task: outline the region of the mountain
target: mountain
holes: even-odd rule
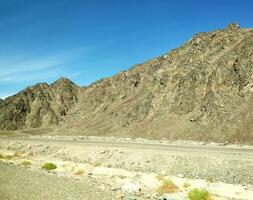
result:
[[[87,87],[80,88],[67,79],[60,79],[50,86],[44,83],[28,88],[14,96],[0,102],[0,129],[20,129],[34,127],[44,127],[53,126],[55,131],[91,135],[109,135],[129,137],[169,138],[176,139],[190,139],[224,141],[253,142],[253,94],[253,29],[241,28],[235,24],[230,24],[226,29],[196,34],[192,39],[181,46],[164,55],[135,66],[112,77],[100,80]]]
[[[80,90],[80,88],[72,82],[67,79],[61,78],[49,86],[47,83],[41,83],[34,85],[36,86],[29,87],[15,95],[6,99],[6,100],[0,102],[0,129],[7,130],[15,130],[24,128],[28,128],[47,127],[51,125],[56,125],[60,123],[61,117],[66,115],[73,106],[78,102],[78,98]]]

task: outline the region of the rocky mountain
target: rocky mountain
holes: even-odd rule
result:
[[[60,123],[61,117],[66,115],[73,106],[78,102],[79,97],[80,88],[72,82],[63,78],[61,78],[49,86],[47,83],[40,83],[34,86],[26,88],[26,89],[11,97],[10,97],[3,101],[0,101],[0,129],[7,130],[15,130],[17,129],[28,128],[47,127],[51,125],[56,125]]]
[[[51,85],[40,84],[27,89],[12,97],[0,102],[0,129],[17,129],[55,125],[55,131],[68,131],[72,133],[95,135],[110,135],[130,137],[171,138],[211,140],[222,141],[253,141],[253,100],[253,29],[240,28],[235,24],[230,24],[226,29],[196,34],[192,39],[181,46],[162,56],[135,66],[112,77],[100,80],[84,88],[80,88],[71,82],[64,79]]]

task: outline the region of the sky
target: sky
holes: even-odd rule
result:
[[[231,22],[237,22],[242,27],[253,27],[253,0],[215,0],[209,1],[195,0],[70,0],[0,0],[0,99],[14,94],[30,85],[40,82],[51,83],[61,77],[67,77],[79,85],[84,86],[102,78],[111,76],[134,65],[165,53],[187,41],[197,32],[204,32],[224,28]]]

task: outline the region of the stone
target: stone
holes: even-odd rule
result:
[[[141,191],[142,187],[139,183],[127,182],[125,183],[124,183],[122,187],[122,191],[126,193],[136,193]]]

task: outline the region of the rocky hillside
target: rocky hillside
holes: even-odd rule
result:
[[[0,129],[19,129],[25,127],[34,127],[47,126],[51,124],[57,124],[57,131],[68,130],[74,133],[94,135],[113,135],[131,137],[172,138],[229,141],[253,141],[253,114],[252,110],[253,90],[253,29],[243,29],[232,23],[226,29],[205,33],[198,33],[192,39],[181,46],[162,56],[133,67],[112,77],[98,81],[87,87],[81,89],[72,84],[67,91],[61,87],[55,87],[56,83],[52,85],[40,84],[9,98],[0,104]],[[60,100],[58,96],[63,96],[64,100]]]
[[[8,98],[4,101],[0,101],[0,129],[9,130],[15,130],[17,129],[28,128],[47,127],[51,125],[57,125],[63,116],[67,115],[69,111],[78,101],[78,95],[80,91],[80,88],[70,81],[66,79],[62,78],[50,85],[46,83],[40,83],[34,86],[26,88],[26,89],[13,96]]]

